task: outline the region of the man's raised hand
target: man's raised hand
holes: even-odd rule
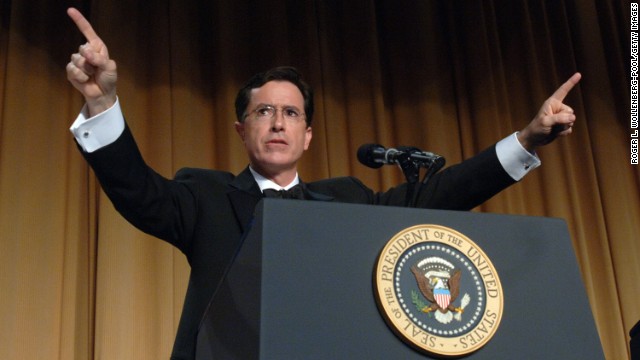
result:
[[[78,52],[71,55],[71,60],[67,65],[66,70],[68,79],[75,88],[81,92],[87,103],[90,116],[94,116],[110,108],[116,102],[116,92],[117,70],[116,63],[109,58],[107,47],[95,32],[91,25],[83,15],[76,8],[68,8],[67,13],[88,42],[80,46]]]
[[[576,118],[573,109],[563,103],[564,99],[576,84],[581,80],[581,73],[576,73],[557,89],[550,98],[544,102],[538,113],[525,129],[518,133],[518,139],[525,149],[532,152],[539,146],[548,144],[554,140],[559,136],[565,136],[570,134]]]

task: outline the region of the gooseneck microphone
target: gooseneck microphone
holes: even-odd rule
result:
[[[359,147],[357,154],[358,160],[364,165],[371,168],[379,168],[386,164],[397,164],[402,170],[408,184],[405,196],[405,206],[414,207],[418,204],[418,197],[420,189],[424,188],[433,175],[437,173],[445,164],[445,160],[442,156],[428,152],[426,152],[414,147],[410,147],[386,148],[378,144],[366,144]],[[422,181],[418,183],[421,168],[427,168],[426,172]]]
[[[402,165],[401,162],[408,160],[414,163],[416,166],[430,168],[434,166],[439,170],[445,164],[445,160],[442,156],[429,152],[422,151],[416,148],[410,147],[386,148],[378,144],[365,144],[359,147],[357,154],[358,160],[364,165],[371,168],[379,168],[387,164],[397,164]]]

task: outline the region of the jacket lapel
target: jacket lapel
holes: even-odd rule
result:
[[[254,211],[257,204],[262,198],[263,196],[248,167],[230,182],[231,191],[227,194],[232,205],[235,215],[242,227],[243,232],[246,232],[251,226]]]
[[[231,190],[228,194],[231,203],[236,217],[241,225],[244,233],[251,227],[255,208],[257,204],[263,197],[262,193],[259,188],[248,167],[237,176],[230,183]],[[308,200],[323,201],[333,201],[334,197],[323,194],[310,190],[304,182],[300,181],[301,186]]]
[[[335,197],[315,192],[309,189],[306,183],[302,182],[302,180],[301,179],[300,183],[303,190],[305,194],[305,196],[308,200],[323,201],[333,201]]]

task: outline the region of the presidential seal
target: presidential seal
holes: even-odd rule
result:
[[[399,232],[388,242],[379,255],[374,276],[376,300],[381,313],[392,330],[406,343],[424,353],[438,357],[455,357],[470,354],[485,345],[496,333],[503,314],[503,292],[497,272],[486,254],[471,240],[455,230],[440,225],[418,225]]]

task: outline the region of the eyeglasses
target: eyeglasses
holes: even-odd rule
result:
[[[304,119],[306,115],[296,108],[287,106],[279,108],[272,105],[261,105],[249,113],[245,115],[245,118],[252,114],[256,114],[256,119],[261,120],[268,120],[273,119],[276,115],[279,110],[286,121],[294,123]]]

